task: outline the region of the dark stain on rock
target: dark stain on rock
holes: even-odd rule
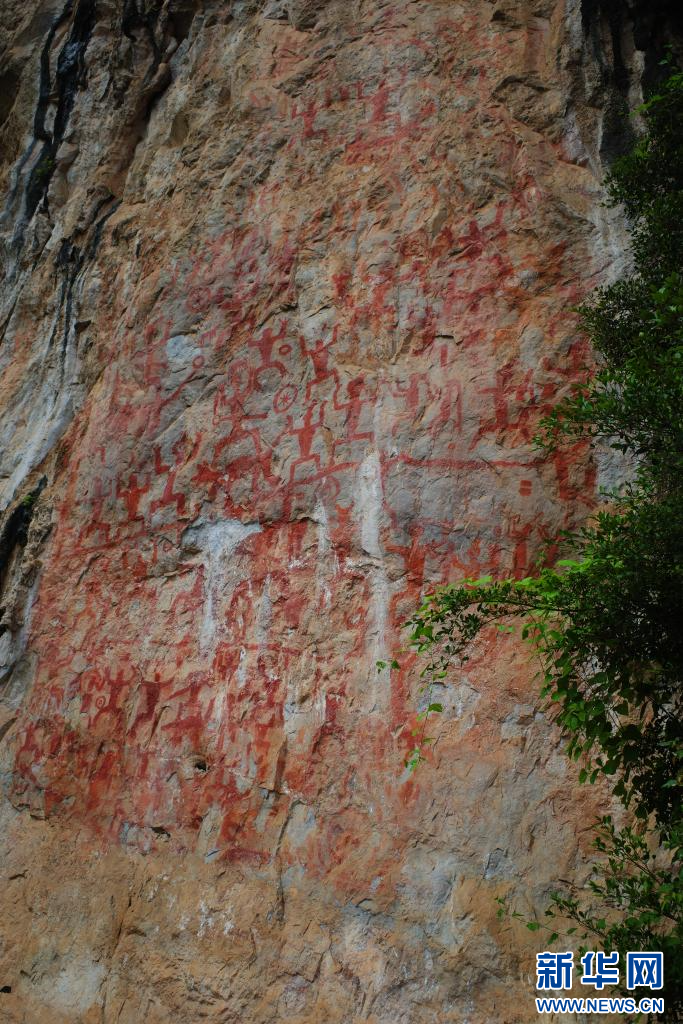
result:
[[[68,0],[63,12],[52,25],[42,49],[39,96],[34,119],[34,134],[43,144],[40,154],[30,174],[26,190],[26,216],[30,219],[41,201],[45,199],[56,163],[56,153],[64,137],[75,100],[76,92],[85,85],[85,56],[95,21],[95,0],[79,0],[74,9],[73,0]],[[72,17],[71,28],[57,59],[54,86],[51,81],[50,62],[50,52],[55,35],[59,27],[68,17]],[[46,118],[51,96],[55,91],[58,98],[53,128],[50,132],[46,126]]]
[[[48,481],[43,476],[36,487],[31,491],[17,504],[8,517],[0,534],[0,589],[1,589],[5,573],[13,554],[17,547],[24,547],[28,538],[28,533],[35,509],[36,501]]]

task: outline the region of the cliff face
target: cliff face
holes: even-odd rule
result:
[[[530,914],[558,877],[582,876],[582,834],[594,816],[590,793],[577,793],[556,735],[534,711],[535,685],[523,650],[492,635],[443,689],[432,761],[410,777],[403,769],[416,707],[416,667],[406,658],[400,674],[374,668],[400,645],[399,627],[429,585],[466,574],[526,569],[547,536],[587,515],[609,466],[594,466],[581,449],[542,462],[529,444],[540,412],[578,372],[588,353],[568,309],[619,263],[622,226],[599,205],[602,165],[624,142],[617,116],[639,99],[642,76],[655,75],[668,24],[642,7],[557,0],[235,0],[231,3],[191,0],[9,0],[0,13],[5,44],[0,93],[4,275],[0,299],[0,728],[3,915],[0,920],[0,1017],[9,1022],[157,1024],[212,1022],[522,1022],[531,1014],[531,937],[496,918],[496,898],[507,894]]]

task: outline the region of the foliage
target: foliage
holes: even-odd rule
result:
[[[55,165],[54,159],[48,156],[41,160],[41,161],[35,170],[35,177],[39,180],[44,180],[49,177]]]
[[[582,439],[623,452],[635,465],[630,484],[610,496],[611,505],[579,531],[562,535],[571,556],[524,579],[467,579],[429,593],[409,623],[411,649],[429,658],[423,676],[443,679],[452,660],[466,661],[471,643],[487,626],[509,631],[519,628],[541,660],[541,695],[567,739],[569,756],[581,763],[580,782],[609,778],[615,794],[642,822],[639,830],[618,830],[605,818],[595,837],[601,858],[590,886],[591,900],[572,894],[556,895],[547,915],[554,920],[561,914],[601,939],[604,949],[665,949],[667,1021],[683,1020],[683,473],[683,74],[675,72],[641,110],[646,132],[631,153],[614,164],[607,181],[608,203],[623,205],[631,227],[633,268],[621,281],[599,290],[579,312],[599,362],[543,419],[537,443],[547,450]],[[413,767],[421,760],[425,726],[408,762]]]
[[[545,942],[552,943],[562,936],[563,942],[573,937],[579,939],[578,955],[595,948],[619,952],[622,966],[626,961],[626,953],[635,950],[658,950],[664,953],[668,1018],[675,1021],[680,1015],[680,994],[683,989],[683,962],[680,951],[683,940],[683,836],[678,828],[673,840],[665,841],[660,849],[653,849],[647,838],[628,827],[618,830],[607,815],[595,829],[594,847],[601,857],[595,865],[587,887],[602,912],[600,917],[593,908],[587,909],[585,897],[571,885],[564,893],[555,893],[545,913],[549,923],[525,920],[524,915],[510,909],[504,897],[499,898],[498,917],[510,916],[525,922],[528,930],[548,932]],[[623,993],[639,999],[651,994],[646,990],[630,992],[625,987],[622,973],[621,986]],[[570,927],[562,927],[566,920],[576,922]]]
[[[596,905],[604,910],[601,916],[591,907],[587,910],[584,899],[575,892],[554,895],[545,916],[554,921],[569,918],[577,923],[581,941],[599,940],[600,948],[620,952],[620,964],[626,963],[626,952],[634,950],[659,950],[664,953],[667,1013],[669,1020],[679,1019],[683,989],[683,862],[683,833],[679,825],[674,827],[660,849],[652,849],[646,837],[629,828],[617,830],[609,816],[603,819],[596,831],[594,847],[604,857],[596,863],[589,887]],[[637,998],[650,994],[642,991]],[[588,947],[581,946],[581,954]]]

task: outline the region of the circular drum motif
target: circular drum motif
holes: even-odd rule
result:
[[[276,394],[273,405],[276,412],[281,413],[287,411],[295,402],[297,395],[297,388],[293,385],[289,384],[281,388]]]

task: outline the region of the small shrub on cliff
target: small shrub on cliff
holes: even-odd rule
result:
[[[598,367],[544,418],[538,444],[548,451],[582,437],[629,454],[638,466],[633,479],[584,529],[561,538],[573,556],[524,579],[467,579],[430,593],[409,623],[411,648],[429,658],[426,674],[442,678],[453,659],[466,660],[469,645],[483,628],[518,629],[542,659],[541,696],[568,740],[568,754],[581,764],[580,781],[593,782],[600,776],[610,778],[614,792],[642,824],[618,831],[608,817],[597,827],[595,844],[599,855],[588,891],[557,894],[547,912],[549,919],[570,918],[581,936],[598,936],[605,949],[621,951],[664,949],[666,1021],[683,1021],[683,74],[675,73],[641,110],[647,130],[632,152],[614,165],[606,183],[610,203],[623,205],[631,227],[634,270],[629,276],[599,291],[580,313],[598,357]],[[422,757],[418,742],[411,764]]]

